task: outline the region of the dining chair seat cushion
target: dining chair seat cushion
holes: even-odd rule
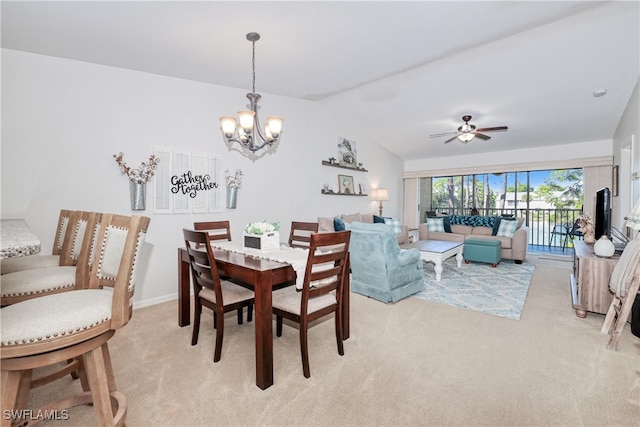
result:
[[[106,322],[111,318],[113,293],[110,287],[105,289],[90,289],[78,290],[49,295],[24,301],[0,309],[1,329],[1,346],[13,346],[51,340],[87,330]]]
[[[221,286],[224,305],[229,305],[254,298],[255,296],[253,291],[228,281],[221,281]],[[212,303],[216,303],[215,292],[211,289],[203,287],[199,294],[200,297],[212,302]]]
[[[272,297],[272,307],[298,315],[300,315],[302,292],[291,286],[273,292]],[[333,292],[316,298],[310,298],[307,313],[310,314],[337,303],[337,300]]]
[[[59,266],[60,260],[60,255],[33,255],[31,256],[7,258],[0,261],[0,271],[2,275],[26,270],[53,267]]]
[[[2,275],[2,279],[1,293],[2,297],[10,297],[46,293],[74,287],[76,278],[76,266],[57,266],[55,267],[34,269],[21,271],[8,274]]]

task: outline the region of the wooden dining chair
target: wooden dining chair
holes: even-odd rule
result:
[[[221,280],[218,271],[213,250],[210,243],[212,237],[205,231],[199,231],[183,229],[184,239],[189,256],[194,290],[195,306],[192,339],[192,345],[196,345],[198,341],[201,314],[203,305],[213,311],[214,317],[214,326],[216,330],[216,341],[214,355],[214,362],[218,362],[221,358],[221,354],[224,332],[224,314],[231,311],[239,311],[238,324],[242,324],[242,307],[248,307],[248,321],[251,322],[255,296],[253,291],[230,281]],[[203,246],[207,250],[202,250]]]
[[[194,230],[199,231],[206,231],[209,235],[211,241],[230,241],[232,240],[230,228],[230,221],[226,220],[221,221],[214,221],[194,222]],[[251,288],[238,280],[221,276],[220,279],[231,281],[235,284],[249,288]],[[237,313],[239,325],[243,323],[243,311],[241,307]],[[248,311],[248,321],[252,321],[252,311]],[[215,325],[215,312],[214,314],[214,327]]]
[[[276,336],[282,336],[283,317],[299,324],[300,343],[304,377],[309,378],[310,374],[308,347],[308,323],[335,312],[335,326],[336,340],[339,354],[344,356],[342,326],[342,302],[344,287],[348,273],[348,251],[351,231],[343,231],[331,233],[313,233],[310,238],[310,246],[302,289],[298,290],[295,286],[282,289],[273,292],[272,301],[273,312],[276,316]]]
[[[123,425],[127,411],[126,397],[116,389],[113,369],[107,343],[117,330],[127,324],[132,315],[132,299],[140,267],[140,253],[143,247],[149,222],[148,217],[105,214],[101,218],[95,247],[82,249],[90,252],[91,265],[88,280],[83,288],[44,296],[17,303],[2,309],[0,357],[1,361],[2,407],[5,413],[29,415],[41,411],[59,410],[82,404],[91,404],[98,419],[97,424],[102,426]],[[34,369],[53,365],[73,359],[81,359],[83,391],[49,404],[38,410],[27,410],[29,391],[36,382],[40,385],[42,381],[33,381],[32,374]],[[0,422],[2,427],[26,421],[3,416]]]
[[[199,231],[206,231],[209,235],[211,240],[222,240],[231,241],[230,222],[227,220],[223,221],[216,221],[198,222],[194,222],[194,230]]]
[[[50,255],[34,255],[22,257],[9,258],[0,260],[0,273],[2,275],[15,272],[40,268],[52,267],[65,265],[65,258],[61,259],[60,254],[64,245],[68,245],[72,235],[72,228],[68,225],[72,222],[73,210],[60,210],[52,251]]]
[[[69,234],[68,242],[64,244],[59,256],[61,265],[57,266],[25,270],[2,275],[2,286],[0,290],[0,305],[4,307],[15,303],[42,296],[82,288],[87,280],[90,266],[90,248],[95,245],[97,236],[97,226],[101,218],[101,213],[82,211],[74,211],[71,217],[71,221],[68,226]],[[86,247],[86,252],[81,250]]]
[[[290,247],[309,248],[310,244],[310,237],[312,233],[317,233],[319,226],[317,222],[304,222],[292,221],[290,231],[288,243]]]

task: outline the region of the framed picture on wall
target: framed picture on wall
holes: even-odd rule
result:
[[[619,166],[617,165],[613,167],[612,172],[612,196],[618,196],[619,188],[619,184],[618,180],[619,176]]]
[[[338,175],[339,187],[339,192],[345,194],[355,194],[354,185],[354,181],[352,176],[344,175]]]
[[[347,138],[338,137],[339,159],[339,165],[345,167],[357,169],[358,167],[357,160],[357,156],[356,145],[355,141],[346,139]]]

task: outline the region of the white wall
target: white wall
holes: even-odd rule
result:
[[[640,78],[639,78],[615,132],[613,142],[614,165],[620,165],[619,182],[619,197],[613,197],[613,225],[624,232],[624,218],[631,210],[640,197],[640,180],[631,180],[631,172],[640,172]],[[633,145],[633,150],[624,150],[623,148]]]
[[[330,196],[319,194],[323,182],[337,183],[337,173],[353,174],[355,184],[364,183],[370,189],[382,186],[389,189],[390,200],[384,204],[384,215],[402,217],[402,161],[387,150],[360,137],[315,103],[265,94],[261,102],[262,120],[269,114],[284,116],[284,133],[277,153],[253,163],[236,152],[228,152],[220,135],[218,116],[232,114],[247,105],[246,90],[236,89],[11,50],[2,49],[2,156],[1,160],[2,218],[25,218],[42,241],[44,253],[50,252],[59,209],[66,208],[151,216],[148,267],[136,291],[135,300],[137,306],[174,298],[177,291],[177,247],[183,245],[181,230],[196,221],[226,219],[231,221],[233,239],[239,239],[245,224],[252,221],[280,221],[287,236],[291,220],[315,221],[317,217],[345,213],[377,211],[377,203],[366,197]],[[213,214],[153,215],[151,193],[147,197],[147,211],[130,212],[128,179],[121,174],[112,156],[122,150],[130,167],[149,158],[153,146],[177,148],[190,151],[215,154],[227,169],[241,168],[245,175],[243,188],[239,192],[238,209]],[[337,154],[338,136],[356,140],[359,160],[369,172],[365,173],[321,166],[321,161]]]

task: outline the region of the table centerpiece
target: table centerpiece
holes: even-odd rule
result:
[[[245,227],[243,235],[243,241],[244,247],[257,249],[264,252],[278,250],[280,245],[280,239],[279,232],[280,226],[278,222],[273,223],[265,222],[251,222]]]

